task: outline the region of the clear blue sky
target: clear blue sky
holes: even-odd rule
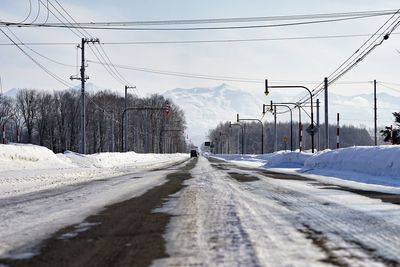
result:
[[[104,48],[114,63],[152,69],[191,73],[253,78],[262,80],[267,77],[272,80],[319,81],[329,74],[359,47],[368,37],[351,38],[273,41],[236,43],[139,45],[105,45]],[[270,1],[261,0],[253,1],[186,1],[180,0],[112,1],[100,0],[94,1],[58,0],[77,21],[124,21],[217,18],[267,16],[322,13],[395,9],[399,8],[399,2],[395,0],[366,0],[296,1],[292,0]],[[89,31],[103,42],[128,41],[153,41],[207,39],[265,38],[373,33],[388,17],[376,18],[317,25],[264,29],[190,32],[131,32]],[[65,87],[50,77],[37,67],[14,46],[0,46],[0,72],[4,90],[14,87],[22,87],[52,89],[61,89]],[[400,56],[395,50],[400,48],[398,35],[392,35],[390,39],[377,49],[343,79],[350,81],[367,81],[375,79],[400,83],[398,76]],[[223,82],[158,75],[134,71],[121,70],[122,74],[137,87],[143,95],[179,87],[213,86]],[[79,42],[79,38],[67,30],[59,29],[12,29],[25,42]],[[0,19],[4,21],[19,21],[26,16],[29,6],[29,0],[1,0],[0,5]],[[77,52],[73,45],[56,47],[42,46],[31,46],[38,52],[63,63],[75,65]],[[87,73],[92,83],[121,92],[123,86],[112,78],[101,66],[89,62]],[[76,68],[57,65],[33,54],[44,65],[68,82],[68,77],[76,72]],[[366,85],[342,85],[333,87],[339,94],[349,94],[363,92]],[[260,85],[252,84],[228,82],[233,85],[250,90],[261,90]],[[33,7],[31,16],[28,21],[35,17],[37,10],[37,0],[32,0]],[[38,21],[43,21],[46,15],[42,8]],[[0,43],[9,43],[5,36],[0,34]],[[97,60],[89,50],[86,58],[93,60]],[[50,17],[50,21],[55,22],[54,18]]]

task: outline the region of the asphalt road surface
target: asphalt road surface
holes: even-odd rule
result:
[[[168,174],[166,183],[156,187],[137,197],[107,207],[101,212],[84,219],[88,227],[81,231],[76,224],[59,231],[40,245],[40,254],[28,259],[2,259],[0,263],[7,266],[212,266],[400,266],[400,228],[399,195],[394,195],[353,189],[320,182],[293,174],[283,174],[257,168],[242,167],[216,159],[200,157],[199,159],[192,159],[185,165]]]

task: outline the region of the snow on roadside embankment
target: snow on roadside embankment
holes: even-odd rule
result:
[[[95,179],[101,179],[125,174],[130,172],[134,169],[141,169],[161,167],[176,162],[182,161],[189,157],[187,154],[141,154],[133,152],[121,153],[103,153],[88,155],[83,155],[68,151],[63,154],[55,154],[50,150],[44,147],[26,144],[9,144],[0,146],[0,197],[7,197],[42,190],[54,188],[61,186],[79,183]]]
[[[277,168],[277,167],[282,168],[301,168],[306,160],[312,155],[308,153],[288,152],[283,151],[279,151],[279,152],[260,155],[253,155],[249,154],[245,155],[232,155],[226,154],[217,156],[223,159],[237,163],[245,162],[247,165],[251,165],[256,167]]]
[[[400,146],[378,146],[374,147],[354,147],[335,150],[328,150],[320,152],[306,160],[302,170],[304,172],[315,174],[331,176],[353,181],[390,186],[400,186]]]
[[[282,151],[263,155],[218,155],[218,157],[231,161],[244,163],[254,166],[258,166],[268,168],[300,168],[299,172],[334,177],[358,182],[382,185],[391,186],[400,186],[400,146],[379,146],[373,147],[352,147],[334,150],[325,150],[315,154],[299,152],[286,152]]]

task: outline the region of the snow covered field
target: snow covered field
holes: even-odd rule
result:
[[[282,151],[275,153],[260,155],[217,155],[219,158],[239,164],[250,165],[256,167],[275,168],[285,172],[295,172],[316,178],[318,174],[323,179],[330,178],[340,183],[338,179],[360,183],[379,185],[393,187],[400,187],[400,146],[378,146],[376,147],[353,147],[334,150],[325,150],[315,154],[294,152],[286,152]]]
[[[164,183],[167,171],[148,171],[185,161],[189,158],[189,154],[138,154],[133,152],[121,153],[106,153],[90,155],[82,155],[70,152],[63,154],[55,154],[46,148],[38,146],[10,144],[12,145],[0,145],[0,257],[10,256],[17,257],[29,257],[35,252],[31,250],[31,246],[47,237],[52,233],[65,226],[80,222],[89,215],[94,213],[107,205],[142,194],[151,188]]]

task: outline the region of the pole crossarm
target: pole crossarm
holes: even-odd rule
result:
[[[122,113],[122,117],[121,118],[122,122],[121,127],[121,134],[122,148],[122,152],[125,152],[125,148],[123,144],[124,144],[124,118],[127,111],[138,110],[138,111],[147,110],[165,110],[165,107],[129,107],[127,109],[126,107]]]

